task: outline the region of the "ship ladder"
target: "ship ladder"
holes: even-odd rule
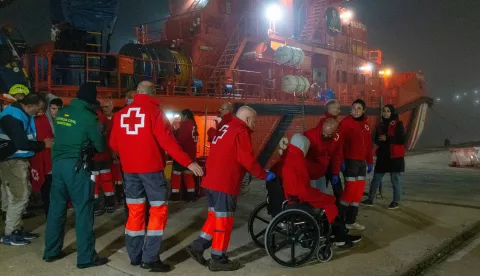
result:
[[[233,67],[243,51],[246,44],[245,29],[245,18],[246,17],[242,16],[239,21],[225,48],[220,57],[217,63],[215,68],[210,76],[208,90],[219,88],[218,86],[223,84],[228,76],[227,71]]]
[[[325,12],[327,7],[328,1],[326,0],[315,0],[315,1],[303,29],[299,37],[303,40],[312,41],[316,32],[318,32],[323,35],[325,34],[326,28],[324,23],[325,19]],[[327,41],[321,41],[324,43]]]
[[[102,49],[103,32],[91,31],[87,31],[87,39],[86,44],[87,48],[92,46],[97,51],[92,51],[86,54],[86,66],[87,70],[86,75],[86,82],[95,83],[100,83],[101,67],[101,55],[94,52],[101,53]]]

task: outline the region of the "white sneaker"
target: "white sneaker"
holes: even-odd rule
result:
[[[358,230],[362,231],[365,230],[365,226],[362,225],[358,223],[355,223],[351,224],[346,224],[346,228],[350,230]]]

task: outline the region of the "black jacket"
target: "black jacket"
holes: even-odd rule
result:
[[[405,172],[405,162],[403,157],[399,158],[390,158],[390,144],[405,144],[405,132],[403,124],[401,121],[398,121],[395,131],[394,136],[388,136],[388,127],[391,121],[392,120],[386,120],[382,118],[382,120],[376,129],[374,138],[374,142],[378,147],[376,151],[376,155],[377,157],[375,167],[375,173],[401,172]],[[379,138],[382,135],[387,135],[387,141],[380,141]],[[396,116],[395,120],[399,120]]]

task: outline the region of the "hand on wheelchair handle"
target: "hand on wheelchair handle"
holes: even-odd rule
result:
[[[276,178],[276,175],[275,174],[271,172],[267,172],[267,176],[265,180],[268,181],[270,181]]]
[[[371,173],[373,169],[373,164],[368,164],[367,167],[367,173]]]
[[[331,181],[333,185],[337,185],[339,181],[339,177],[337,175],[333,175]]]

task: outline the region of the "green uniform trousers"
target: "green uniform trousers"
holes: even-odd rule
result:
[[[95,245],[95,238],[93,229],[94,221],[94,200],[93,189],[94,183],[90,180],[91,172],[81,169],[77,172],[75,171],[77,159],[61,159],[53,162],[52,179],[50,198],[50,205],[47,220],[47,224],[45,236],[45,245],[44,258],[58,256],[62,250],[63,246],[65,231],[67,204],[69,198],[72,202],[75,213],[75,223],[77,254],[77,265],[90,264],[96,258]]]

